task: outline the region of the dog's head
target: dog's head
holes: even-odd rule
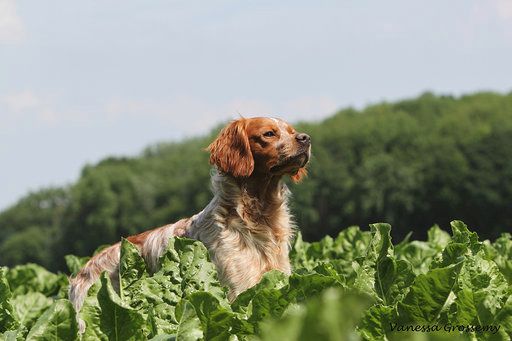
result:
[[[291,175],[293,180],[297,183],[306,173],[305,167],[309,160],[311,149],[311,140],[308,134],[297,132],[291,125],[280,119],[259,117],[255,118],[242,118],[232,122],[224,128],[208,148],[210,152],[210,163],[215,165],[223,172],[236,177],[248,177],[255,174],[280,176],[286,174]]]

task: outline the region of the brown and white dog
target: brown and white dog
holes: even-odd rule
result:
[[[181,236],[200,240],[208,248],[211,259],[216,265],[221,283],[229,288],[228,297],[231,301],[240,293],[258,283],[264,273],[274,268],[290,275],[291,269],[288,254],[293,231],[293,225],[287,204],[288,190],[281,180],[284,175],[290,175],[296,183],[306,174],[305,167],[310,157],[311,141],[307,134],[296,132],[292,126],[279,119],[258,117],[254,118],[242,118],[232,122],[222,130],[217,138],[208,148],[210,152],[210,163],[215,165],[217,170],[212,179],[213,200],[201,211],[192,217],[126,238],[136,245],[151,270],[156,272],[159,258],[165,252],[170,236]],[[69,297],[78,313],[89,289],[103,271],[109,272],[114,285],[118,285],[118,269],[120,254],[120,242],[91,258],[75,278],[70,279]],[[84,322],[79,320],[80,332],[86,328]]]

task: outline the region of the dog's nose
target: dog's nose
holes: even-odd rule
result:
[[[310,136],[304,133],[299,133],[301,134],[297,134],[296,139],[299,143],[306,144],[310,144],[311,140]]]

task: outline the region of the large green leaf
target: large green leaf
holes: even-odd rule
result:
[[[286,292],[286,299],[291,303],[303,301],[321,292],[325,289],[331,287],[337,287],[344,286],[345,281],[335,269],[331,263],[324,263],[317,266],[311,271],[299,274],[300,273],[294,273],[288,278],[289,285],[284,289]]]
[[[170,238],[167,251],[161,258],[161,266],[157,274],[162,274],[168,276],[171,281],[179,282],[182,294],[186,295],[199,290],[207,291],[221,299],[225,299],[225,292],[218,280],[216,268],[214,264],[210,262],[207,249],[201,242],[195,240],[184,238]]]
[[[391,228],[390,224],[380,223],[375,224],[370,224],[372,236],[370,243],[369,248],[367,248],[367,254],[365,258],[373,260],[375,262],[387,256],[393,256],[393,247],[390,234]]]
[[[27,264],[23,265],[17,266],[7,271],[6,276],[14,296],[31,292],[39,292],[46,296],[56,295],[63,289],[67,288],[68,284],[68,280],[66,276],[62,274],[53,274],[37,264]]]
[[[403,243],[398,244],[395,249],[395,254],[397,258],[408,261],[412,266],[413,271],[416,275],[423,274],[427,273],[433,260],[441,254],[441,251],[427,242],[414,240],[409,242]]]
[[[41,316],[46,309],[52,305],[53,301],[52,299],[48,298],[42,294],[37,292],[30,292],[23,295],[19,295],[11,300],[12,304],[17,321],[21,324],[28,329],[30,329],[35,321]]]
[[[483,247],[483,243],[479,242],[477,233],[469,231],[466,224],[461,221],[456,220],[451,222],[452,234],[452,241],[455,243],[459,243],[467,245],[469,249],[473,255],[479,252]]]
[[[65,299],[60,299],[55,302],[44,314],[40,316],[28,334],[26,340],[64,341],[78,340],[78,328],[75,317],[75,311],[69,301]]]
[[[138,311],[132,308],[120,298],[113,288],[108,276],[105,272],[101,278],[101,286],[97,294],[97,300],[87,299],[81,315],[86,323],[86,330],[84,336],[84,340],[114,340],[118,341],[123,340],[141,340],[146,338],[146,333],[149,333],[143,315]]]
[[[176,316],[178,320],[178,328],[176,334],[176,339],[179,340],[190,341],[203,340],[204,335],[201,323],[195,308],[188,300],[184,300],[182,304],[179,305],[176,311]]]
[[[7,331],[16,329],[18,326],[18,322],[15,316],[14,310],[11,303],[11,293],[9,285],[6,279],[6,273],[7,269],[3,267],[0,270],[0,333]]]
[[[375,305],[366,311],[358,327],[358,332],[364,339],[369,340],[387,340],[387,330],[389,332],[390,326],[394,321],[396,313],[394,307],[389,306]]]
[[[6,331],[5,333],[1,333],[0,336],[0,341],[18,341],[25,340],[24,335],[25,333],[26,335],[26,331],[14,330],[10,330],[12,331]]]
[[[411,264],[405,260],[397,260],[393,257],[386,256],[377,261],[375,275],[375,289],[377,293],[382,300],[384,305],[391,305],[402,299],[406,294],[408,290],[407,288],[412,284],[415,278]]]
[[[174,283],[172,279],[162,274],[156,274],[156,275],[137,281],[131,286],[129,291],[131,296],[130,305],[134,308],[139,309],[142,315],[146,317],[151,328],[151,335],[156,335],[160,333],[165,333],[172,334],[176,332],[178,324],[175,314],[175,309],[177,305],[181,300],[181,289],[179,283]]]
[[[194,307],[195,313],[201,324],[201,329],[206,340],[216,340],[220,341],[229,339],[230,335],[233,333],[232,330],[234,315],[230,308],[227,308],[220,303],[218,298],[209,293],[200,291],[196,291],[180,302],[176,311],[185,310],[189,308],[189,303]],[[178,330],[183,330],[183,328],[178,324]],[[179,307],[184,304],[188,307]],[[179,322],[184,322],[181,318]]]
[[[499,268],[502,273],[506,278],[510,285],[512,285],[512,234],[508,233],[503,233],[491,246],[490,243],[486,243],[486,251],[491,259],[497,264]]]
[[[361,231],[359,227],[355,226],[351,226],[341,231],[335,239],[332,247],[336,257],[332,258],[342,258],[348,260],[353,260],[364,255],[372,238],[371,232],[367,231]]]
[[[129,291],[138,293],[132,295],[132,306],[144,306],[149,312],[148,303],[151,307],[151,321],[155,330],[155,334],[164,332],[170,334],[176,333],[179,328],[178,318],[175,314],[175,309],[183,297],[187,297],[198,291],[206,291],[216,297],[223,306],[228,306],[225,291],[219,283],[215,265],[209,261],[208,252],[204,245],[200,242],[189,239],[175,238],[170,238],[168,249],[160,259],[160,269],[152,277],[143,277],[132,285]]]
[[[414,323],[418,324],[435,322],[439,317],[443,309],[448,302],[454,286],[458,279],[463,263],[462,262],[442,268],[431,269],[427,274],[417,276],[414,281],[407,295],[402,302],[398,302],[398,309],[400,321],[404,323]]]
[[[146,264],[135,245],[123,238],[121,242],[120,253],[119,271],[120,295],[123,298],[128,297],[131,301],[133,298],[133,292],[129,289],[138,281],[147,277],[148,275]]]
[[[512,338],[512,293],[509,293],[510,296],[508,298],[502,309],[498,312],[494,318],[493,325],[501,327],[499,333],[501,340],[511,340]]]
[[[412,266],[412,270],[416,275],[427,273],[430,268],[432,262],[441,257],[442,252],[451,240],[451,238],[448,233],[442,230],[436,225],[433,226],[427,231],[428,237],[427,241],[409,240],[411,233],[402,241],[395,246],[395,254],[398,259],[408,261]]]
[[[288,283],[288,277],[281,272],[276,270],[266,272],[259,283],[239,295],[233,303],[232,307],[234,311],[243,314],[245,318],[255,325],[267,317],[279,317],[289,303],[289,300],[285,299],[285,294]]]
[[[291,250],[290,254],[290,258],[292,265],[295,270],[303,268],[311,270],[322,262],[331,261],[335,259],[341,260],[345,260],[349,266],[353,260],[357,258],[365,255],[369,244],[372,237],[370,232],[366,231],[361,231],[357,226],[353,226],[346,229],[342,230],[334,240],[329,236],[324,237],[321,241],[310,243],[304,242],[300,233],[298,233]]]
[[[433,225],[427,232],[427,241],[429,245],[438,250],[441,250],[445,248],[451,240],[450,234],[441,229],[438,225]]]
[[[278,341],[285,340],[293,341],[298,340],[333,340],[357,340],[358,336],[355,331],[356,326],[362,316],[364,311],[370,306],[371,300],[365,295],[347,293],[340,289],[330,288],[325,291],[320,295],[307,302],[305,305],[296,307],[287,311],[287,312],[280,320],[270,320],[262,326],[261,333],[261,339],[270,341],[274,340]]]
[[[307,255],[307,251],[310,247],[310,243],[303,241],[301,232],[299,231],[296,235],[295,239],[292,245],[289,256],[291,265],[294,269],[305,268],[309,269],[313,268],[316,263],[317,265],[317,260],[313,259],[309,259],[306,255]]]
[[[469,257],[465,262],[458,281],[460,290],[457,294],[458,298],[455,303],[457,308],[457,321],[464,324],[491,324],[497,314],[504,305],[511,292],[510,287],[508,283],[496,264],[492,261],[484,259],[484,252],[480,252],[473,257]]]
[[[376,271],[376,264],[381,261],[384,257],[389,256],[393,254],[390,233],[391,228],[389,224],[371,224],[371,240],[365,252],[364,256],[357,258],[352,265],[356,275],[355,275],[353,283],[349,283],[355,288],[373,296],[378,297],[376,289],[381,284],[376,282],[380,279]]]
[[[391,227],[389,224],[370,224],[372,237],[365,256],[359,258],[353,264],[356,275],[352,286],[372,296],[379,297],[385,305],[392,304],[405,295],[404,290],[412,283],[414,276],[410,263],[405,260],[396,260],[390,235]]]

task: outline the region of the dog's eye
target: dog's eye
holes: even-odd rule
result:
[[[267,137],[271,137],[275,136],[275,133],[272,131],[268,131],[264,133],[263,136]]]

